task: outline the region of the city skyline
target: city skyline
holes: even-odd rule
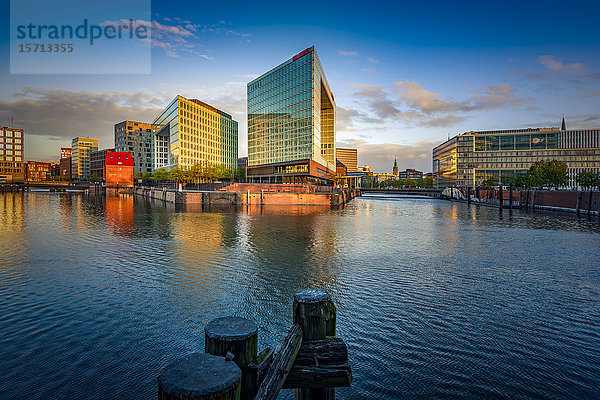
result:
[[[267,5],[252,9],[241,3],[226,12],[213,5],[168,5],[155,2],[151,15],[154,36],[151,75],[9,75],[8,59],[0,62],[0,74],[4,83],[0,95],[0,125],[10,125],[13,114],[16,128],[25,129],[26,159],[44,161],[58,158],[55,150],[65,146],[76,136],[98,137],[100,148],[113,147],[113,125],[124,120],[151,122],[176,94],[197,98],[230,113],[239,123],[239,156],[247,156],[246,84],[257,76],[313,44],[318,52],[337,104],[337,146],[358,148],[358,162],[380,172],[391,171],[395,156],[400,170],[411,168],[430,172],[432,148],[450,137],[471,130],[492,130],[512,126],[516,128],[559,127],[562,112],[566,113],[568,129],[600,127],[600,58],[598,34],[593,19],[599,6],[582,2],[565,9],[558,3],[519,5],[483,6],[468,2],[453,5],[433,4],[426,13],[416,5],[383,3],[365,10],[357,3],[321,6],[320,13],[293,13],[290,5]],[[2,31],[0,49],[8,51],[9,29]],[[4,4],[3,13],[8,20],[8,4]]]

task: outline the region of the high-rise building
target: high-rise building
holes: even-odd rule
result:
[[[336,156],[339,161],[347,168],[347,172],[354,172],[358,171],[357,158],[357,149],[353,148],[341,148],[337,147],[336,150]]]
[[[232,169],[237,166],[238,150],[238,123],[228,114],[197,99],[188,99],[177,95],[153,122],[154,140],[153,153],[153,169],[164,167],[168,169],[176,167],[187,170],[196,164],[207,166],[223,165]]]
[[[24,164],[23,160],[24,156],[24,131],[21,129],[15,129],[7,127],[0,127],[0,181],[8,183],[19,182],[24,182],[25,177]]]
[[[93,177],[99,180],[103,180],[104,169],[106,156],[108,152],[114,152],[114,149],[102,149],[104,150],[95,151],[90,153],[90,178]]]
[[[153,125],[150,123],[131,121],[124,121],[114,125],[115,151],[120,152],[128,152],[132,154],[134,165],[134,174],[152,172],[153,168],[152,162],[154,141],[153,143]]]
[[[89,180],[91,175],[90,170],[90,154],[98,150],[98,139],[83,137],[77,137],[72,140],[72,154],[71,159],[72,169],[71,178],[75,180]]]
[[[568,187],[577,187],[576,176],[583,171],[600,172],[600,129],[574,130],[562,130],[558,128],[528,128],[522,129],[487,131],[471,131],[458,135],[439,145],[433,149],[433,167],[434,187],[439,188],[456,186],[469,187],[479,186],[490,177],[501,183],[503,175],[510,172],[525,173],[535,162],[555,160],[567,163]]]
[[[248,118],[248,160],[247,179],[252,182],[306,182],[323,183],[330,182],[336,169],[335,126],[335,102],[314,47],[310,47],[247,84]]]

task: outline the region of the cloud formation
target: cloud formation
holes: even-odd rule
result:
[[[355,57],[359,55],[359,53],[355,51],[349,51],[341,50],[337,50],[337,53],[342,56],[349,57]]]
[[[388,122],[401,123],[408,126],[435,127],[450,127],[469,118],[469,114],[475,111],[480,111],[516,107],[529,102],[530,98],[520,98],[516,96],[514,88],[507,84],[497,85],[490,85],[483,88],[483,93],[474,93],[464,100],[458,100],[444,99],[440,94],[427,90],[415,82],[399,80],[389,88],[381,86],[364,84],[349,86],[355,90],[354,95],[381,122]]]
[[[548,55],[543,55],[538,57],[541,64],[551,71],[559,73],[578,72],[582,73],[586,71],[585,66],[581,63],[577,63],[565,64],[554,56]]]
[[[349,139],[336,142],[338,147],[358,148],[358,161],[359,165],[369,164],[372,171],[381,172],[392,172],[394,158],[397,157],[398,165],[399,169],[413,168],[425,172],[431,172],[432,166],[432,148],[440,143],[436,142],[426,141],[419,142],[413,145],[405,145],[389,143],[370,143],[362,139]]]

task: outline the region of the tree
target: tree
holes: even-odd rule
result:
[[[594,187],[599,185],[600,175],[591,171],[582,171],[577,175],[576,180],[578,184],[582,187],[586,189],[590,189]]]
[[[530,168],[528,172],[529,176],[527,182],[533,187],[552,186],[557,187],[566,185],[568,181],[567,168],[567,164],[557,160],[553,160],[548,162],[540,161],[535,162]]]
[[[246,169],[244,168],[235,168],[234,173],[235,180],[236,179],[241,181],[246,179]]]
[[[89,180],[90,182],[94,182],[94,183],[99,181],[99,178],[97,174],[95,173],[93,174],[92,174]]]
[[[183,182],[186,180],[186,176],[184,172],[184,171],[177,167],[174,167],[168,174],[169,180],[173,180],[177,182],[178,183]]]
[[[483,181],[482,187],[487,190],[492,189],[497,186],[498,186],[498,183],[496,179],[492,177],[490,177]]]
[[[168,171],[164,168],[160,168],[155,171],[154,172],[154,179],[158,181],[165,181],[170,179],[170,176]]]

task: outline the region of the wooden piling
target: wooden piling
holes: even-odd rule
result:
[[[472,188],[468,187],[467,192],[467,204],[471,204],[471,189]]]
[[[336,308],[330,296],[326,291],[319,289],[306,289],[296,293],[294,297],[293,307],[294,323],[298,324],[302,329],[303,333],[303,340],[322,340],[336,335]],[[295,398],[298,400],[331,400],[335,399],[335,388],[323,388],[305,389],[295,389]]]
[[[242,373],[241,385],[243,394],[242,398],[252,398],[256,392],[255,382],[248,378],[248,365],[257,358],[258,327],[253,321],[240,317],[222,317],[213,320],[206,325],[205,330],[205,352],[217,356],[225,356],[230,352],[233,356],[233,360],[238,366]]]
[[[500,210],[502,210],[504,205],[503,202],[503,187],[501,184],[499,187],[498,194],[499,202],[499,206]]]
[[[208,354],[194,353],[177,360],[161,369],[158,378],[158,400],[240,400],[241,378],[242,374],[240,369],[234,362],[228,361],[224,358]]]
[[[589,194],[588,205],[587,211],[587,215],[591,215],[592,204],[593,200],[593,192],[590,188]]]
[[[582,196],[582,192],[580,191],[578,191],[576,206],[576,214],[579,215],[580,213],[580,207]]]
[[[513,186],[512,183],[509,187],[509,209],[513,210]]]

